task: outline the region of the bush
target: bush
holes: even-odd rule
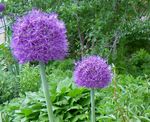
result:
[[[128,62],[129,66],[129,72],[134,75],[139,76],[137,75],[142,75],[146,74],[149,75],[150,73],[150,55],[146,50],[142,49],[138,50],[140,51],[136,51],[135,54],[134,52]]]
[[[4,102],[11,100],[12,98],[19,97],[19,94],[25,94],[25,92],[30,91],[38,91],[39,89],[40,83],[39,79],[40,80],[39,72],[37,68],[38,67],[29,66],[28,64],[24,66],[23,65],[22,71],[21,69],[20,75],[16,75],[11,72],[7,71],[4,71],[0,70],[0,104],[2,104]]]
[[[140,58],[139,60],[141,61],[141,63],[145,64],[145,62],[147,62],[149,60],[149,57],[148,54],[145,54],[150,52],[149,44],[150,45],[149,33],[150,33],[150,29],[147,29],[150,28],[150,23],[148,19],[147,20],[141,20],[141,19],[134,19],[132,21],[125,24],[121,27],[122,32],[118,45],[117,45],[117,53],[115,59],[115,63],[121,72],[128,72],[132,74],[135,72],[136,68],[134,68],[135,67],[135,65],[133,60],[137,60],[137,58]],[[142,61],[140,57],[145,57]],[[142,68],[139,69],[140,70],[141,69],[140,73],[139,74],[142,72]],[[139,49],[144,49],[145,51],[143,51]],[[144,71],[145,73],[148,73],[148,71]],[[134,65],[133,67],[131,66],[131,64]],[[135,55],[140,55],[140,56],[135,56]],[[149,64],[147,63],[147,66],[149,66]],[[130,69],[131,71],[129,71],[127,69]],[[132,60],[134,63],[132,64]],[[132,67],[133,69],[129,68]],[[145,69],[148,69],[148,68],[145,68]],[[134,71],[132,70],[135,69]],[[123,69],[122,71],[121,69]]]
[[[20,93],[24,93],[23,94],[28,91],[30,91],[34,92],[39,90],[40,86],[40,79],[39,70],[37,66],[31,66],[28,64],[27,64],[23,66],[21,71],[20,72],[19,76],[17,77],[19,77]]]

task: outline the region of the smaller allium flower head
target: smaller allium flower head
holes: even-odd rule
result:
[[[91,56],[87,58],[84,58],[80,63],[79,61],[75,69],[74,74],[74,78],[77,85],[82,87],[93,88],[103,88],[105,87],[111,82],[112,78],[112,74],[110,66],[107,64],[105,60],[100,57],[96,56]]]
[[[19,18],[13,26],[13,28],[12,26],[13,32],[11,44],[11,48],[14,55],[19,61],[21,63],[23,63],[31,61],[41,61],[45,63],[46,63],[50,60],[58,60],[62,59],[67,55],[68,47],[66,32],[66,29],[64,23],[58,19],[58,15],[55,13],[50,13],[52,14],[45,13],[39,10],[33,10],[31,11],[26,15],[21,18]]]
[[[0,12],[3,12],[5,8],[5,5],[2,3],[0,3]]]

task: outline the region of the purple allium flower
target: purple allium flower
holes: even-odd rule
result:
[[[110,66],[107,64],[105,60],[100,57],[96,56],[91,56],[89,57],[84,59],[80,62],[77,65],[74,72],[74,78],[77,85],[80,86],[90,88],[103,88],[107,86],[112,79],[112,74]]]
[[[13,26],[13,28],[12,26],[13,32],[11,44],[11,48],[14,55],[19,61],[19,63],[24,63],[30,61],[41,61],[46,63],[50,60],[58,60],[62,59],[67,55],[68,47],[66,32],[66,29],[64,23],[58,19],[58,17],[56,13],[52,13],[50,14],[42,12],[39,10],[35,10],[35,9],[31,11],[26,15],[21,18],[19,18]]]
[[[5,8],[5,5],[2,3],[0,3],[0,12],[3,12]]]

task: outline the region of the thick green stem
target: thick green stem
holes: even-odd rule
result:
[[[48,114],[49,122],[54,122],[54,118],[52,108],[52,104],[50,98],[49,90],[48,85],[46,80],[45,65],[43,62],[39,62],[40,67],[40,71],[42,83],[43,90],[46,101],[47,108]]]
[[[96,122],[95,119],[96,119],[95,116],[95,106],[94,93],[94,89],[91,89],[90,98],[91,96],[91,122]]]

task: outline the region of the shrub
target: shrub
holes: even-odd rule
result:
[[[135,54],[134,52],[128,62],[129,64],[129,72],[134,75],[139,76],[137,75],[141,75],[148,74],[146,75],[150,74],[150,55],[146,50],[142,49],[138,50],[140,51],[136,51]]]
[[[20,72],[19,76],[17,77],[19,77],[20,93],[24,93],[23,94],[28,91],[30,91],[34,92],[39,90],[40,86],[40,79],[38,67],[27,64],[23,66],[21,71]]]

